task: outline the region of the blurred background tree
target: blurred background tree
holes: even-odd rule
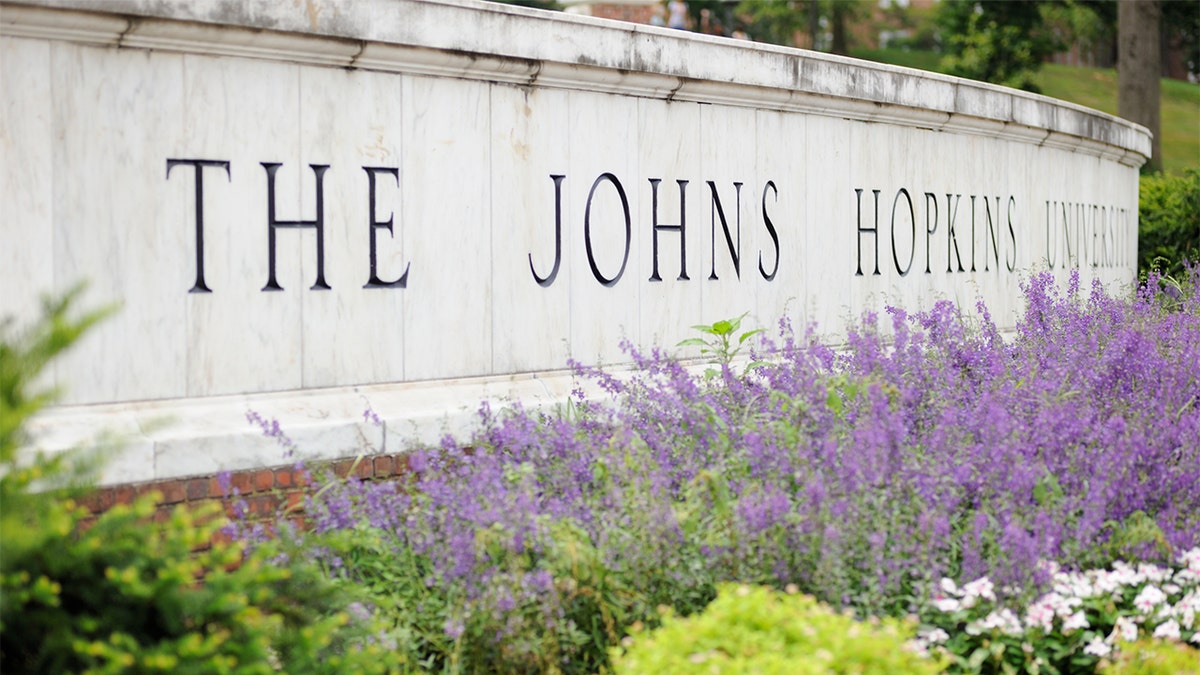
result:
[[[1051,2],[1015,2],[1008,0],[942,0],[937,11],[937,22],[941,30],[944,53],[941,67],[950,74],[1040,93],[1034,77],[1041,65],[1049,56],[1067,47],[1063,37],[1048,21]]]

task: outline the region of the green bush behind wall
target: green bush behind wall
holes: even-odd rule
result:
[[[1185,268],[1185,260],[1195,264],[1200,263],[1200,169],[1189,169],[1179,174],[1158,174],[1142,176],[1140,180],[1139,203],[1139,276],[1143,277],[1156,267],[1163,274],[1179,279]]]

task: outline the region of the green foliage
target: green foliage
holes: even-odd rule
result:
[[[1104,547],[1111,560],[1152,558],[1156,557],[1169,558],[1171,553],[1170,546],[1161,529],[1153,519],[1143,511],[1137,510],[1120,522],[1107,521],[1104,528],[1111,533]],[[1154,551],[1158,556],[1147,555]]]
[[[1006,0],[944,0],[939,4],[938,18],[946,54],[942,62],[943,69],[950,74],[1036,92],[1040,91],[1034,78],[1042,62],[1050,55],[1062,48],[1063,44],[1055,33],[1045,28],[1047,7],[1045,3],[1023,2],[1010,2]]]
[[[33,465],[18,463],[17,450],[28,443],[24,422],[54,400],[58,392],[39,383],[38,376],[52,360],[78,339],[86,330],[109,314],[113,310],[102,310],[76,317],[72,315],[72,305],[83,291],[83,286],[76,286],[60,300],[44,299],[42,303],[43,320],[19,331],[11,318],[0,318],[0,472],[4,473],[0,483],[0,497],[10,509],[4,509],[2,518],[29,516],[23,496],[33,483],[48,487],[63,487],[83,479],[89,468],[86,463],[73,469],[66,464],[66,458],[42,459]]]
[[[1164,275],[1177,278],[1185,275],[1184,262],[1200,263],[1200,169],[1189,169],[1178,175],[1148,175],[1141,177],[1139,195],[1139,273],[1143,278],[1152,269],[1157,269]]]
[[[893,619],[863,623],[844,613],[837,613],[809,596],[775,591],[764,587],[724,584],[719,587],[717,599],[702,613],[683,619],[668,615],[660,628],[643,635],[635,635],[626,640],[627,649],[613,649],[613,672],[619,674],[663,673],[746,673],[807,675],[845,673],[891,675],[939,672],[940,662],[917,653],[907,642],[914,634],[914,625]]]
[[[157,495],[147,495],[131,506],[119,505],[98,517],[89,527],[81,526],[87,512],[67,499],[45,509],[44,538],[32,549],[5,553],[0,618],[3,669],[25,672],[117,673],[121,672],[274,673],[279,666],[287,672],[386,672],[388,657],[380,644],[365,645],[365,623],[358,626],[359,644],[353,644],[344,628],[351,621],[340,595],[316,567],[292,557],[285,565],[266,547],[243,559],[242,546],[214,540],[219,506],[193,512],[178,506],[165,524],[153,522]]]
[[[801,7],[793,3],[774,0],[741,0],[734,10],[734,14],[745,19],[747,24],[746,29],[754,40],[764,42],[789,46],[796,46],[795,34],[807,30],[810,5],[806,2]]]
[[[1189,82],[1163,78],[1161,82],[1161,124],[1163,164],[1166,173],[1177,173],[1196,168],[1200,160],[1200,86]],[[1118,111],[1117,102],[1117,75],[1115,69],[1089,68],[1050,63],[1044,63],[1036,77],[1036,83],[1043,94],[1115,115]],[[880,62],[939,72],[946,72],[939,63],[940,55],[933,51],[894,49],[852,50],[852,56]],[[1173,6],[1188,3],[1168,3]]]
[[[1101,665],[1098,671],[1101,675],[1200,675],[1200,659],[1195,649],[1182,644],[1150,639],[1143,639],[1133,643],[1124,644],[1121,650],[1112,662]]]
[[[716,595],[698,546],[666,550],[656,559],[664,563],[651,567],[640,557],[657,539],[643,535],[664,524],[648,512],[627,521],[629,554],[615,564],[602,553],[585,530],[572,519],[541,520],[538,550],[513,550],[515,531],[497,524],[478,530],[470,546],[484,555],[490,570],[486,584],[470,593],[456,583],[443,583],[431,558],[365,521],[355,528],[303,534],[306,547],[322,550],[328,574],[345,584],[363,589],[380,618],[387,622],[394,649],[406,663],[418,666],[424,672],[459,673],[606,673],[609,647],[619,642],[631,624],[656,623],[656,608],[665,604],[684,614],[701,610]],[[645,446],[628,450],[621,467],[599,462],[593,472],[596,484],[607,489],[641,492],[649,488],[644,483],[622,484],[612,474],[649,472]],[[711,511],[700,507],[706,491],[699,485],[696,494],[682,501],[680,509],[690,512],[682,528],[713,526]],[[330,494],[358,489],[353,484],[331,475]],[[719,546],[730,529],[722,528],[708,540]],[[728,520],[729,508],[718,508],[720,522]],[[547,611],[546,598],[555,597],[553,611]],[[411,497],[429,507],[425,497],[415,494]],[[517,484],[522,478],[518,469],[511,478]]]
[[[755,335],[762,333],[765,329],[757,329],[743,332],[738,336],[742,321],[748,312],[735,318],[718,321],[710,325],[695,325],[691,328],[709,336],[708,338],[690,338],[679,342],[676,346],[699,346],[701,355],[709,356],[713,363],[727,366],[737,357],[746,341]],[[717,374],[716,369],[709,369],[708,374],[711,378]],[[749,364],[748,368],[754,368],[762,365],[757,362]]]
[[[0,506],[4,553],[0,561],[0,670],[5,672],[164,673],[385,672],[393,660],[374,637],[373,626],[366,617],[352,623],[343,594],[303,557],[272,544],[244,556],[243,547],[214,537],[221,524],[216,503],[195,513],[179,506],[166,522],[156,522],[156,495],[147,495],[130,506],[118,506],[94,519],[68,496],[79,491],[59,488],[88,478],[89,465],[68,463],[75,453],[21,458],[26,420],[54,398],[53,390],[38,390],[36,383],[44,367],[106,313],[98,312],[72,319],[71,306],[80,291],[73,291],[60,301],[45,303],[45,318],[24,332],[15,332],[7,321],[0,332]]]

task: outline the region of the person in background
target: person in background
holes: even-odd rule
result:
[[[666,26],[665,14],[666,14],[664,7],[661,4],[656,6],[650,20],[650,24],[654,26],[662,27]]]
[[[670,0],[668,4],[669,15],[668,24],[669,28],[682,29],[687,29],[687,3],[683,0]]]

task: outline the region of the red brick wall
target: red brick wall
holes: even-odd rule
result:
[[[644,24],[649,24],[656,10],[660,3],[650,2],[643,5],[611,4],[605,4],[599,3],[591,5],[592,16],[609,19],[613,19]]]
[[[231,491],[236,490],[238,496],[224,495],[217,476],[203,476],[102,487],[79,501],[96,515],[118,504],[129,504],[138,497],[155,491],[162,494],[157,514],[157,519],[165,519],[178,504],[199,505],[212,502],[222,503],[228,515],[232,515],[234,501],[243,500],[250,518],[257,520],[272,517],[284,508],[297,509],[302,507],[308,483],[308,475],[305,470],[290,465],[235,472],[230,475],[229,486]],[[406,455],[389,454],[361,458],[356,465],[354,457],[332,462],[332,469],[339,476],[344,477],[352,472],[361,479],[386,479],[401,476],[408,470]]]

